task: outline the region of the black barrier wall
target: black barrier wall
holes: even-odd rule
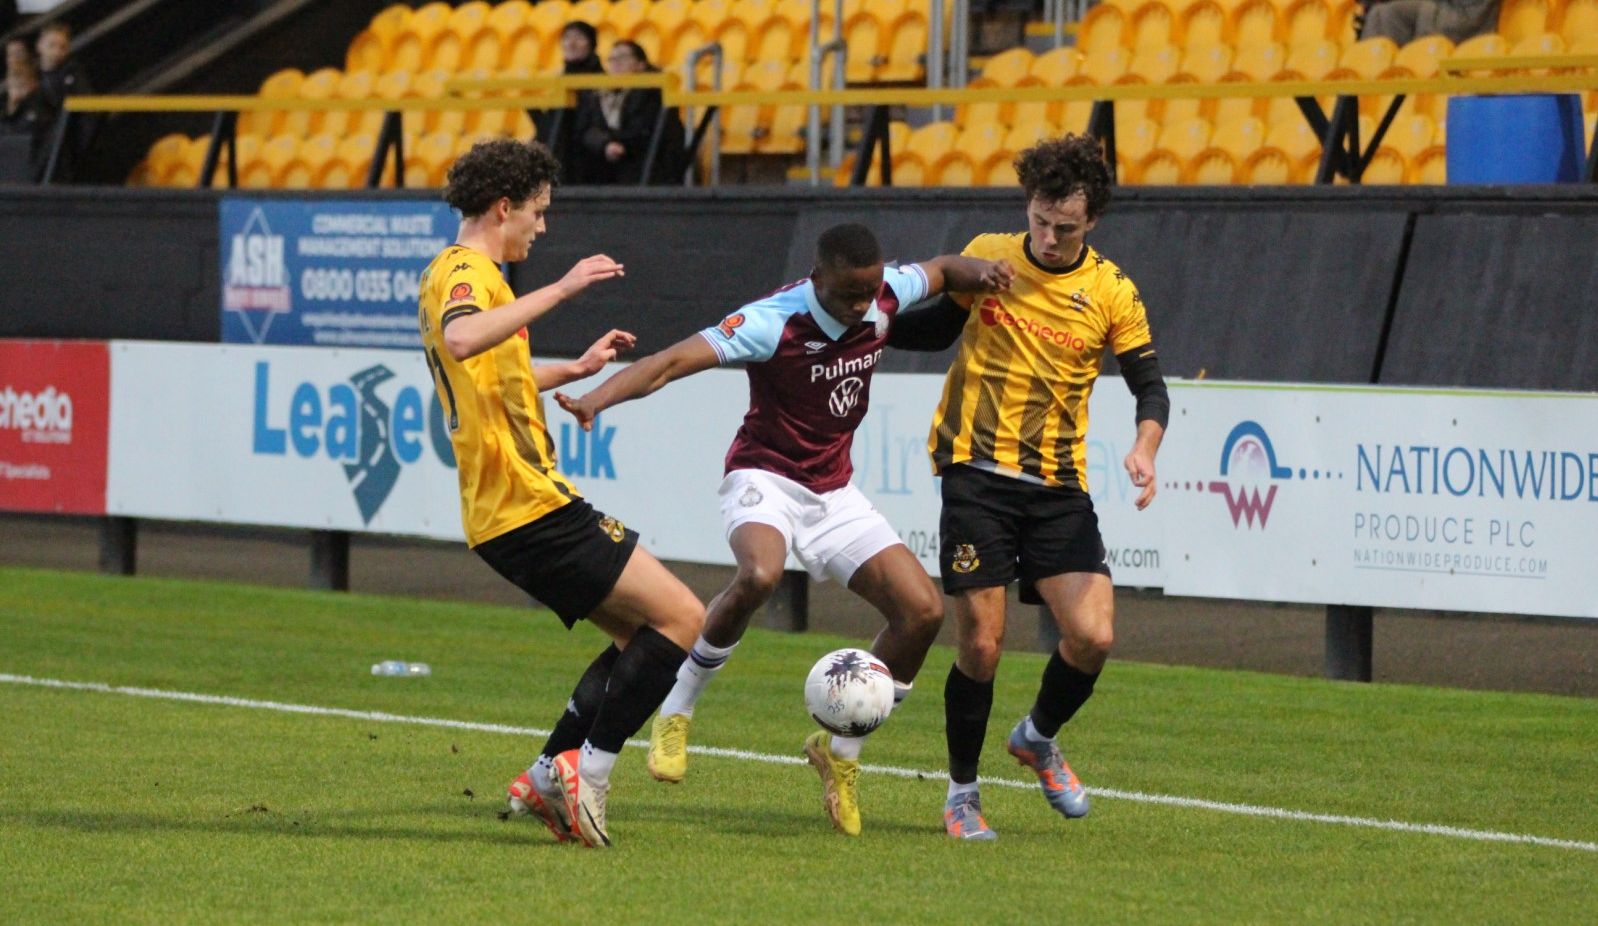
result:
[[[1582,186],[1510,189],[1124,189],[1088,239],[1140,284],[1166,371],[1171,375],[1284,381],[1459,385],[1598,391],[1598,247],[1598,195]],[[558,190],[545,236],[511,273],[515,291],[525,292],[555,280],[580,258],[603,251],[627,264],[626,278],[595,287],[537,323],[533,349],[548,355],[575,355],[611,326],[636,332],[643,352],[660,349],[808,271],[816,235],[838,221],[862,221],[876,229],[891,259],[916,260],[959,249],[979,232],[1023,230],[1025,206],[1017,190],[816,191],[766,188],[729,191]],[[28,189],[0,192],[0,336],[215,341],[220,330],[217,194],[205,191]],[[888,371],[942,370],[947,358],[891,352],[883,361]],[[417,192],[384,192],[351,197],[416,198]]]

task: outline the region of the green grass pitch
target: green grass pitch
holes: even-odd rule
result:
[[[1097,799],[1087,820],[1059,819],[1032,788],[989,783],[983,801],[997,844],[954,844],[941,835],[942,681],[952,654],[935,649],[911,698],[866,745],[866,763],[927,773],[862,776],[863,837],[848,841],[826,826],[814,772],[794,761],[810,725],[801,706],[804,673],[821,652],[860,640],[752,631],[700,705],[692,742],[758,756],[692,755],[688,779],[677,787],[649,780],[642,749],[627,749],[613,779],[610,852],[559,845],[529,820],[500,821],[505,784],[537,754],[532,736],[26,684],[22,676],[547,730],[601,637],[586,625],[569,634],[542,611],[204,583],[6,569],[0,571],[0,684],[0,922],[323,922],[327,921],[652,923],[1291,922],[1592,923],[1598,916],[1598,704],[1583,699],[1372,685],[1112,662],[1091,702],[1061,736],[1066,755]],[[1001,668],[982,771],[994,780],[1025,783],[1002,741],[1033,695],[1043,659],[1010,653]],[[1541,844],[1237,813],[1144,800],[1157,795],[1549,839]],[[372,678],[368,666],[387,657],[431,662],[431,679]]]

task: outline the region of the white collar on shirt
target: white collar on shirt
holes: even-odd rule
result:
[[[813,279],[806,279],[804,287],[804,296],[811,315],[817,324],[830,339],[837,341],[850,329],[833,317],[822,307],[815,295],[815,285]],[[873,299],[871,306],[862,318],[861,323],[876,323],[881,315],[877,300]]]

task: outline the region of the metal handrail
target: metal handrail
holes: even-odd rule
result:
[[[842,38],[811,48],[810,77],[811,92],[822,92],[821,81],[827,55],[835,55],[835,82],[837,89],[842,89],[846,79],[846,66],[847,44]],[[811,186],[820,185],[821,149],[821,121],[819,104],[810,104],[807,131],[807,163]],[[835,168],[840,164],[843,134],[843,106],[834,102],[832,109],[830,165]]]
[[[722,92],[724,61],[722,45],[718,42],[711,42],[690,52],[684,66],[684,84],[687,91],[692,94],[697,88],[697,66],[699,61],[706,57],[712,58],[712,92]],[[718,106],[710,115],[710,122],[707,128],[710,145],[709,170],[708,183],[713,186],[719,185],[721,160],[720,113]],[[690,108],[685,111],[685,125],[694,126],[696,122],[694,110]],[[693,186],[694,173],[690,164],[684,178],[684,185]]]

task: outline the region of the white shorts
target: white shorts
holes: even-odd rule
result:
[[[725,533],[729,540],[734,530],[744,523],[768,524],[782,533],[796,559],[817,581],[831,579],[846,587],[856,570],[878,552],[902,542],[894,529],[853,484],[820,495],[786,478],[761,470],[746,469],[729,472],[719,488]]]

